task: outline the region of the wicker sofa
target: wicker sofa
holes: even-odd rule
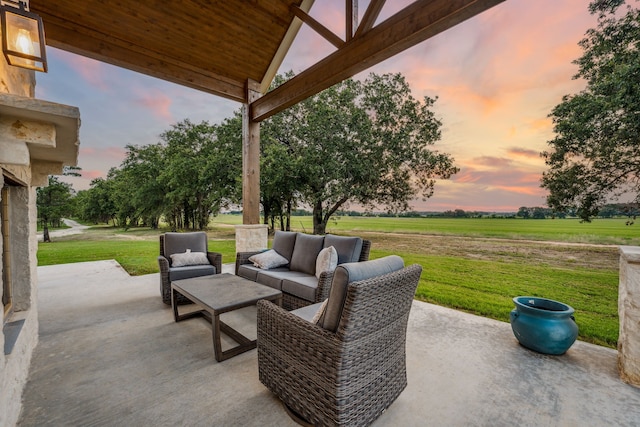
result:
[[[238,252],[236,259],[235,273],[239,276],[281,290],[283,294],[283,307],[288,310],[292,310],[322,301],[328,298],[333,271],[327,271],[316,273],[316,260],[321,250],[333,246],[337,253],[337,265],[352,262],[360,262],[368,260],[371,245],[370,241],[357,237],[338,236],[330,234],[323,236],[292,232],[276,231],[271,248],[286,259],[289,263],[281,267],[265,270],[253,265],[249,258],[262,252]]]
[[[389,256],[371,261],[338,265],[333,278],[330,294],[326,303],[315,304],[289,312],[268,301],[259,301],[257,315],[259,380],[284,402],[289,412],[309,424],[319,426],[352,426],[369,425],[391,405],[407,385],[405,348],[407,324],[413,298],[421,275],[422,267],[416,264],[404,268],[401,257]]]

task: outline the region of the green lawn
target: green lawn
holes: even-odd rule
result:
[[[615,347],[618,337],[617,292],[618,283],[617,249],[613,247],[565,246],[561,250],[544,244],[524,241],[514,243],[507,238],[614,244],[640,244],[640,230],[632,226],[625,226],[623,220],[599,220],[587,225],[573,220],[369,218],[367,217],[342,218],[328,228],[330,232],[365,236],[373,241],[371,259],[392,254],[401,255],[407,264],[418,263],[424,267],[416,297],[421,300],[508,322],[513,305],[512,298],[521,295],[546,297],[567,303],[576,309],[575,317],[580,329],[580,339],[602,345]],[[45,265],[109,259],[116,259],[132,276],[158,272],[158,230],[140,229],[122,230],[111,227],[97,227],[80,236],[55,239],[52,243],[40,244],[38,254],[39,265]],[[210,232],[209,249],[223,254],[223,263],[230,263],[235,261],[235,244],[232,225],[242,222],[239,215],[223,215],[215,219]],[[300,231],[312,229],[309,217],[295,217],[293,226]],[[475,247],[471,249],[468,239],[459,236],[472,236]],[[556,252],[563,259],[555,262]],[[447,243],[457,239],[457,245]],[[493,249],[487,249],[491,242]]]
[[[40,243],[38,251],[38,262],[39,266],[114,259],[131,275],[141,275],[159,272],[157,257],[159,255],[158,240],[144,240],[64,240],[60,239],[46,244]],[[235,241],[229,240],[209,240],[209,250],[222,253],[224,262],[232,262],[235,257]]]

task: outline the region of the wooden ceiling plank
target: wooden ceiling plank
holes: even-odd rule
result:
[[[207,70],[170,55],[163,55],[152,50],[148,50],[141,46],[114,38],[111,38],[100,32],[54,17],[48,17],[45,21],[45,31],[48,44],[54,46],[54,43],[70,45],[75,44],[77,39],[81,43],[88,40],[93,40],[95,44],[100,46],[109,45],[142,55],[155,58],[157,60],[172,64],[189,70],[207,75],[218,80],[224,81],[231,84],[235,84],[239,80],[213,72]],[[130,60],[135,61],[135,54]]]
[[[335,46],[339,48],[344,45],[344,41],[330,30],[298,7],[296,6],[292,6],[291,9],[295,16],[311,27],[311,28],[328,41]]]
[[[364,33],[370,30],[374,25],[378,17],[381,12],[386,0],[372,0],[364,14],[362,21],[359,25],[353,38],[359,37]]]
[[[417,0],[417,1],[344,46],[323,60],[299,74],[281,86],[251,104],[252,120],[261,121],[331,86],[397,54],[500,3],[505,0]]]
[[[85,35],[80,36],[76,34],[75,36],[53,37],[47,39],[49,45],[74,53],[169,81],[206,92],[239,102],[245,102],[244,87],[243,83],[238,84],[228,79],[218,79],[213,76],[201,73],[186,67],[181,67],[175,64],[136,52],[119,46],[106,44],[101,40],[97,40]],[[66,33],[68,29],[49,23],[50,32],[55,35]],[[73,40],[73,44],[69,44],[59,40]]]
[[[247,77],[261,80],[286,31],[286,22],[294,20],[289,10],[289,2],[273,2],[285,14],[281,17],[271,16],[269,10],[255,10],[260,8],[242,6],[242,19],[230,19],[229,14],[238,17],[238,7],[234,8],[227,3],[233,3],[237,6],[238,2],[225,2],[214,10],[209,3],[187,1],[168,4],[159,9],[154,1],[144,0],[133,2],[120,2],[105,4],[101,2],[82,2],[78,3],[61,0],[61,4],[55,5],[49,1],[35,0],[32,7],[42,16],[46,27],[49,20],[66,21],[81,33],[90,32],[95,38],[99,32],[106,43],[114,43],[123,46],[144,44],[139,51],[144,54],[152,54],[159,59],[172,59],[189,64],[195,69],[208,70],[218,75],[227,76],[235,81],[244,81]],[[86,28],[80,32],[79,26]]]

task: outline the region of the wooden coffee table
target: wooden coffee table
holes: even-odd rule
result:
[[[258,341],[249,339],[219,319],[220,314],[256,304],[260,299],[270,300],[281,306],[282,302],[282,294],[279,290],[230,274],[218,274],[174,281],[171,283],[172,295],[172,305],[174,316],[176,322],[195,317],[204,317],[211,322],[215,358],[219,362],[255,348]],[[176,299],[176,293],[182,294],[188,299],[203,309],[179,315]],[[222,352],[220,336],[221,332],[226,334],[240,345]]]

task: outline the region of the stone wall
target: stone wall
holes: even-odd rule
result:
[[[618,309],[620,326],[618,344],[618,365],[620,376],[624,382],[640,387],[640,247],[620,246],[620,260]]]
[[[5,339],[5,323],[23,322],[17,339],[10,354],[5,355],[4,351],[0,352],[0,426],[14,426],[20,416],[22,393],[27,380],[31,358],[38,339],[37,297],[35,293],[37,288],[36,277],[37,262],[36,220],[35,188],[30,186],[31,172],[29,166],[20,166],[0,164],[0,189],[4,184],[4,174],[11,176],[21,185],[11,187],[9,192],[10,202],[11,237],[13,290],[13,314],[7,319],[3,319],[3,332],[0,336],[0,346],[4,349]],[[0,92],[29,97],[33,97],[35,88],[35,72],[8,66],[3,56],[0,56]],[[2,263],[2,238],[0,233],[0,270],[4,270]]]

